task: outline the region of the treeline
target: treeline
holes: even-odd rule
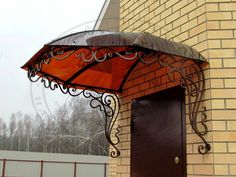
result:
[[[4,120],[0,118],[0,149],[3,150],[26,151],[37,152],[66,153],[97,155],[108,155],[108,145],[104,133],[104,118],[102,113],[96,109],[92,109],[89,105],[89,101],[81,98],[72,98],[68,104],[58,107],[52,115],[44,114],[46,115],[35,115],[23,114],[20,112],[12,114],[10,118],[10,122],[7,124]]]

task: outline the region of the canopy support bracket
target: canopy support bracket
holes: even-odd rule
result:
[[[205,90],[205,78],[204,73],[200,65],[200,63],[194,60],[190,60],[182,58],[181,59],[168,55],[168,59],[159,55],[157,57],[157,62],[163,67],[167,67],[167,73],[170,81],[173,82],[179,81],[182,88],[186,90],[187,97],[186,104],[187,102],[188,111],[187,115],[189,118],[190,124],[195,134],[205,143],[198,146],[198,151],[200,154],[204,154],[208,153],[211,149],[211,145],[207,142],[204,136],[208,133],[208,128],[206,124],[207,122],[206,107],[204,106],[201,108],[200,106],[203,100],[203,94]],[[198,125],[201,124],[201,126]]]

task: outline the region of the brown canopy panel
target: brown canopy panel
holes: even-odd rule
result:
[[[165,54],[182,57],[186,59],[190,59],[198,61],[205,61],[205,59],[195,50],[187,46],[163,39],[152,35],[148,33],[130,33],[120,32],[98,31],[86,31],[84,32],[76,33],[55,40],[47,44],[34,55],[22,68],[30,71],[29,75],[47,76],[48,79],[70,87],[81,88],[96,88],[102,90],[113,91],[117,91],[121,92],[124,84],[128,76],[134,68],[139,62],[145,62],[150,54],[154,55]]]

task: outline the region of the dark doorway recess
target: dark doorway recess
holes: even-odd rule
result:
[[[186,177],[186,151],[185,142],[186,144],[185,135],[185,106],[184,102],[185,98],[184,90],[180,87],[174,87],[157,93],[140,98],[132,102],[131,145],[131,177]]]

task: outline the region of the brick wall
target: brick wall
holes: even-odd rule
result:
[[[209,65],[203,67],[206,78],[206,87],[203,105],[207,107],[208,124],[209,132],[206,138],[212,144],[212,149],[210,153],[205,156],[198,154],[197,150],[200,140],[192,131],[187,119],[186,127],[187,139],[187,171],[188,177],[197,176],[236,176],[236,54],[236,0],[120,0],[120,27],[121,31],[137,32],[146,31],[163,38],[186,44],[194,48],[209,60]],[[121,149],[121,157],[116,160],[116,172],[112,176],[125,177],[130,177],[130,131],[131,107],[130,100],[151,93],[157,92],[177,84],[168,82],[165,69],[158,66],[157,64],[145,66],[140,64],[131,75],[125,85],[125,90],[121,96],[122,102],[121,113],[119,123],[122,127],[121,132],[121,143],[119,148]]]
[[[211,86],[212,117],[213,152],[214,154],[214,176],[236,176],[236,107],[235,103],[236,97],[236,36],[236,0],[207,0],[206,4],[208,49],[209,53]]]

